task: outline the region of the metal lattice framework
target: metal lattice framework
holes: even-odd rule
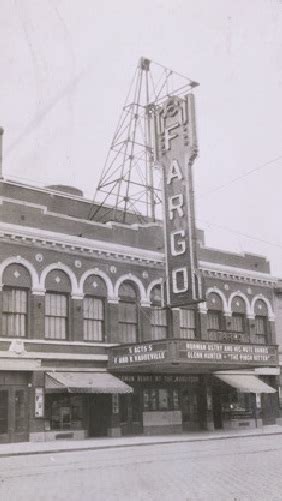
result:
[[[153,221],[161,216],[161,174],[155,160],[155,133],[152,119],[158,108],[171,96],[180,96],[184,95],[199,84],[184,76],[146,58],[140,58],[128,92],[106,160],[95,195],[94,203],[89,214],[89,219],[102,220],[114,220],[126,223],[133,220],[141,222]]]

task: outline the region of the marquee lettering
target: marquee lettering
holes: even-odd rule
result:
[[[175,123],[165,128],[165,146],[166,150],[170,149],[170,141],[175,138],[176,138],[178,134],[170,134],[170,132],[179,127],[179,124],[177,123]]]
[[[174,159],[171,163],[168,171],[167,178],[167,184],[171,184],[172,180],[175,179],[181,180],[183,179],[183,175],[179,165],[178,161]]]
[[[188,291],[188,286],[189,282],[188,277],[188,271],[186,267],[182,267],[184,268],[173,269],[172,272],[172,289],[174,293],[182,293]]]
[[[179,195],[175,195],[168,197],[169,216],[170,220],[174,220],[174,212],[172,211],[177,211],[178,215],[178,216],[182,218],[184,214],[183,207],[184,203],[184,199],[183,194],[177,194]]]
[[[184,230],[179,230],[181,231],[176,231],[171,233],[171,255],[174,256],[182,255],[186,252],[185,234]],[[177,237],[182,237],[182,238],[177,240]]]

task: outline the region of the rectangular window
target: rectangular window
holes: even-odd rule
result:
[[[3,335],[6,336],[25,337],[27,334],[27,318],[28,308],[27,291],[19,289],[3,289],[3,314],[2,319],[3,331]]]
[[[150,313],[151,333],[151,339],[153,340],[157,340],[166,339],[167,335],[167,321],[166,310],[160,308],[160,307],[156,306],[152,306]]]
[[[194,310],[184,309],[180,309],[179,313],[180,315],[180,337],[184,339],[195,339],[195,330],[196,326],[195,319],[195,312]]]
[[[145,411],[150,409],[149,400],[150,400],[149,397],[149,389],[143,389],[143,407]]]
[[[145,411],[148,410],[154,411],[158,409],[157,394],[157,390],[153,388],[154,389],[143,389],[143,407]]]
[[[231,330],[235,332],[244,332],[244,315],[238,314],[234,314],[233,312],[231,319]]]
[[[137,340],[137,307],[135,303],[119,302],[119,326],[118,341],[121,343],[135,343]]]
[[[255,319],[255,324],[256,342],[259,344],[267,344],[267,325],[266,321],[267,321],[266,317],[262,316],[256,316]]]
[[[86,341],[103,341],[104,337],[104,301],[99,298],[89,297],[85,297],[83,301],[83,316],[84,320],[83,327],[83,339]]]
[[[172,394],[173,398],[172,400],[173,402],[173,408],[174,410],[178,410],[179,408],[179,393],[177,389],[173,389],[173,396]]]
[[[47,395],[46,400],[46,416],[50,421],[50,426],[51,430],[61,430],[78,429],[82,429],[83,401],[81,395],[73,395],[69,396],[61,395]]]
[[[45,302],[45,337],[48,339],[62,339],[62,340],[67,338],[68,316],[68,303],[67,296],[62,294],[50,293],[46,293]]]
[[[208,325],[208,329],[211,330],[220,330],[220,312],[214,311],[208,311],[208,317],[207,315]]]
[[[168,397],[168,391],[169,390],[161,388],[163,389],[159,389],[159,410],[168,410],[169,406]]]

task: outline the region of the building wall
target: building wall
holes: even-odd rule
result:
[[[35,387],[44,387],[46,370],[64,370],[107,369],[107,347],[120,342],[118,335],[119,329],[120,286],[127,281],[135,287],[138,307],[138,343],[154,340],[151,324],[151,293],[154,286],[160,286],[162,298],[165,294],[165,276],[163,247],[163,232],[161,224],[134,225],[128,226],[108,222],[104,224],[86,219],[92,204],[80,197],[0,181],[0,202],[1,206],[0,239],[0,370],[10,370],[17,374],[24,372],[28,374],[29,432],[35,440],[47,433],[44,419],[36,418],[34,414]],[[201,233],[198,242],[199,274],[203,295],[208,300],[192,307],[196,321],[185,329],[183,323],[183,314],[176,308],[172,313],[172,322],[167,329],[167,337],[191,339],[196,338],[224,342],[240,342],[257,343],[256,330],[256,316],[266,315],[266,336],[264,340],[267,344],[275,344],[273,301],[273,290],[276,280],[269,274],[269,263],[264,257],[247,254],[227,253],[205,247]],[[28,289],[28,323],[27,336],[22,339],[4,336],[2,319],[3,293],[5,287]],[[67,340],[45,339],[46,290],[67,294],[69,301]],[[105,338],[98,342],[83,341],[83,299],[89,294],[100,297],[97,291],[100,287],[104,287],[105,309]],[[232,313],[243,313],[245,318],[244,333],[239,335],[232,330]],[[209,311],[218,311],[221,316],[221,326],[215,334],[209,327]],[[278,323],[281,316],[278,311]]]

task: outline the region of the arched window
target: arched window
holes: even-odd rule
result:
[[[28,334],[29,295],[32,284],[30,275],[28,271],[24,266],[17,264],[10,264],[5,270],[3,276],[3,294],[2,317],[2,335],[12,337],[26,337]]]
[[[63,340],[68,338],[69,334],[69,299],[71,291],[71,284],[68,276],[61,270],[53,270],[47,274],[45,285],[46,289],[45,304],[45,339],[55,339]]]
[[[207,327],[209,331],[219,331],[223,329],[223,304],[222,299],[219,294],[213,292],[208,295],[207,302]]]
[[[268,344],[268,311],[266,303],[262,300],[258,299],[255,303],[255,341],[256,343],[265,345]]]
[[[152,340],[157,340],[166,339],[167,335],[167,319],[166,310],[162,308],[162,304],[161,289],[160,285],[155,285],[152,289],[150,296],[151,309],[150,312],[151,337]]]
[[[99,276],[91,275],[86,280],[84,283],[84,293],[85,295],[83,301],[83,337],[84,341],[104,341],[105,337],[105,303],[107,294],[106,283]]]
[[[246,305],[244,299],[238,296],[237,296],[232,299],[231,308],[232,312],[231,323],[231,329],[233,332],[240,333],[244,333],[246,329]]]
[[[136,289],[135,284],[128,281],[125,281],[120,285],[119,290],[119,313],[118,317],[119,323],[118,338],[118,342],[123,343],[133,343],[137,342],[138,334],[137,326],[138,324],[138,308],[137,306],[138,298]]]

